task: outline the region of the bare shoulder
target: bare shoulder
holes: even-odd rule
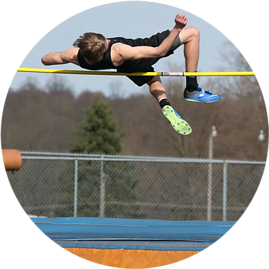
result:
[[[111,49],[114,51],[119,52],[123,49],[128,49],[126,48],[131,47],[129,45],[121,43],[116,43],[112,45]]]
[[[124,61],[124,59],[122,57],[122,49],[123,51],[125,46],[128,46],[122,43],[116,43],[112,45],[111,50],[111,59],[113,63],[113,65],[117,67],[121,65]]]
[[[121,43],[116,43],[112,45],[111,52],[113,56],[114,54],[114,57],[121,57],[127,53],[129,53],[131,49],[131,52],[133,48],[129,45]]]

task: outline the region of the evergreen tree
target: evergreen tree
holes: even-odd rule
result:
[[[98,161],[79,161],[78,166],[78,187],[77,216],[82,217],[96,217],[100,216],[100,211],[102,217],[117,217],[126,218],[135,217],[139,207],[132,204],[137,199],[136,188],[138,180],[133,178],[133,171],[136,166],[128,162]],[[80,125],[81,129],[75,131],[78,140],[71,147],[71,152],[81,153],[116,154],[121,151],[121,139],[124,134],[117,134],[117,125],[113,117],[111,110],[98,94],[94,99],[93,104],[93,108],[86,110],[84,119]],[[57,188],[61,187],[62,193],[57,198],[56,204],[58,205],[54,212],[56,216],[73,216],[73,207],[67,206],[73,203],[73,181],[65,179],[66,172],[58,178]],[[74,166],[72,162],[67,169],[69,174],[73,174]],[[100,197],[102,192],[104,197]]]
[[[113,117],[111,109],[101,98],[99,94],[97,94],[93,101],[93,109],[87,109],[85,113],[85,117],[84,121],[80,124],[81,130],[76,130],[75,133],[77,137],[77,142],[71,146],[71,152],[95,153],[112,154],[118,154],[121,150],[121,139],[123,136],[123,134],[117,134],[117,125]]]

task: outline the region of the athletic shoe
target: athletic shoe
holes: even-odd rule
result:
[[[221,96],[219,95],[214,95],[208,91],[204,91],[198,84],[197,90],[192,92],[188,92],[187,89],[185,89],[184,94],[184,99],[185,101],[196,102],[207,103],[211,103],[219,101],[221,98]]]
[[[189,135],[192,131],[192,130],[189,124],[179,116],[177,112],[169,105],[167,105],[162,108],[162,110],[164,115],[168,120],[171,124],[175,131],[183,135]]]

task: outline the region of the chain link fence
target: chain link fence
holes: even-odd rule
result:
[[[182,220],[237,221],[242,215],[253,198],[263,174],[265,162],[238,161],[195,159],[122,156],[27,152],[21,152],[23,161],[21,169],[16,172],[7,172],[10,183],[19,202],[28,215],[51,217],[95,217]]]

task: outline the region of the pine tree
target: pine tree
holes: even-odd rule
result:
[[[111,109],[101,98],[99,94],[97,94],[93,101],[93,109],[87,109],[85,113],[85,117],[84,121],[80,124],[81,130],[76,130],[75,133],[77,137],[77,142],[71,146],[71,152],[95,153],[110,154],[118,154],[121,150],[121,138],[123,137],[123,133],[121,134],[117,134],[117,125],[113,117]]]
[[[77,216],[82,217],[96,217],[100,216],[100,212],[104,212],[101,215],[105,217],[116,217],[127,218],[136,216],[139,207],[133,205],[137,198],[136,189],[139,180],[133,177],[133,172],[135,165],[128,162],[103,161],[102,165],[100,161],[79,161],[78,168],[78,189]],[[87,109],[85,113],[85,117],[80,126],[80,130],[76,130],[77,140],[75,144],[71,145],[71,152],[81,153],[116,154],[121,151],[121,139],[124,134],[117,134],[117,125],[113,117],[112,112],[108,105],[97,95],[94,99],[92,109]],[[57,188],[63,191],[57,198],[56,204],[59,205],[54,211],[55,216],[72,216],[73,212],[72,202],[73,200],[73,180],[66,180],[66,174],[72,174],[74,170],[74,164],[71,162],[65,173],[58,178]],[[100,197],[100,187],[105,195],[103,201],[105,206],[101,208]],[[101,185],[101,177],[103,180]],[[66,205],[65,207],[60,205]]]

